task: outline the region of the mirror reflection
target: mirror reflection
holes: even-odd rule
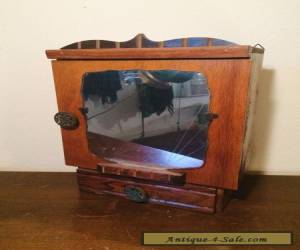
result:
[[[203,74],[197,72],[170,70],[109,70],[105,71],[86,73],[83,77],[82,93],[86,114],[89,148],[93,153],[105,158],[110,159],[138,162],[157,165],[167,168],[193,168],[202,166],[207,146],[207,135],[209,123],[208,115],[209,99],[209,92],[207,84],[207,80]]]

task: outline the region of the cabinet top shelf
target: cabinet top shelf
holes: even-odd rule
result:
[[[221,39],[201,37],[183,38],[164,41],[154,41],[147,39],[145,35],[139,34],[129,41],[121,42],[102,40],[90,40],[73,43],[56,50],[46,50],[47,57],[50,59],[82,60],[90,59],[92,60],[97,59],[101,60],[116,59],[206,59],[210,59],[214,58],[218,59],[227,58],[250,58],[251,53],[264,53],[264,49],[261,47],[242,45],[238,45],[234,43]]]

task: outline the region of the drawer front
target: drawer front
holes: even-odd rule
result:
[[[92,175],[90,171],[88,172],[79,170],[77,174],[79,187],[83,191],[89,191],[97,194],[104,193],[116,195],[124,197],[137,202],[146,202],[185,208],[210,213],[215,213],[216,195],[216,191],[211,188],[202,187],[194,185],[173,186],[169,186],[153,183],[134,180],[127,178],[117,178],[107,175],[102,175],[96,172]]]

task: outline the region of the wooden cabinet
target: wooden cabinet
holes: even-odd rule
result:
[[[126,43],[100,40],[86,41],[75,43],[58,50],[46,50],[47,56],[51,58],[59,112],[55,115],[55,120],[61,127],[66,165],[78,166],[78,181],[80,189],[97,193],[101,192],[124,196],[135,201],[150,202],[189,208],[212,213],[221,209],[224,195],[230,190],[237,190],[244,169],[247,162],[251,123],[255,100],[257,74],[262,64],[263,49],[254,47],[234,44],[223,40],[208,38],[190,38],[156,42],[149,40],[143,35],[139,35]]]

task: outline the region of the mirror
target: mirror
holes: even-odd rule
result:
[[[152,164],[167,168],[189,168],[202,167],[207,147],[207,136],[210,119],[208,115],[209,101],[210,97],[206,79],[204,75],[198,72],[170,70],[138,70],[112,70],[97,72],[88,72],[83,76],[82,95],[86,112],[88,142],[90,151],[95,154],[110,160],[121,160]]]

